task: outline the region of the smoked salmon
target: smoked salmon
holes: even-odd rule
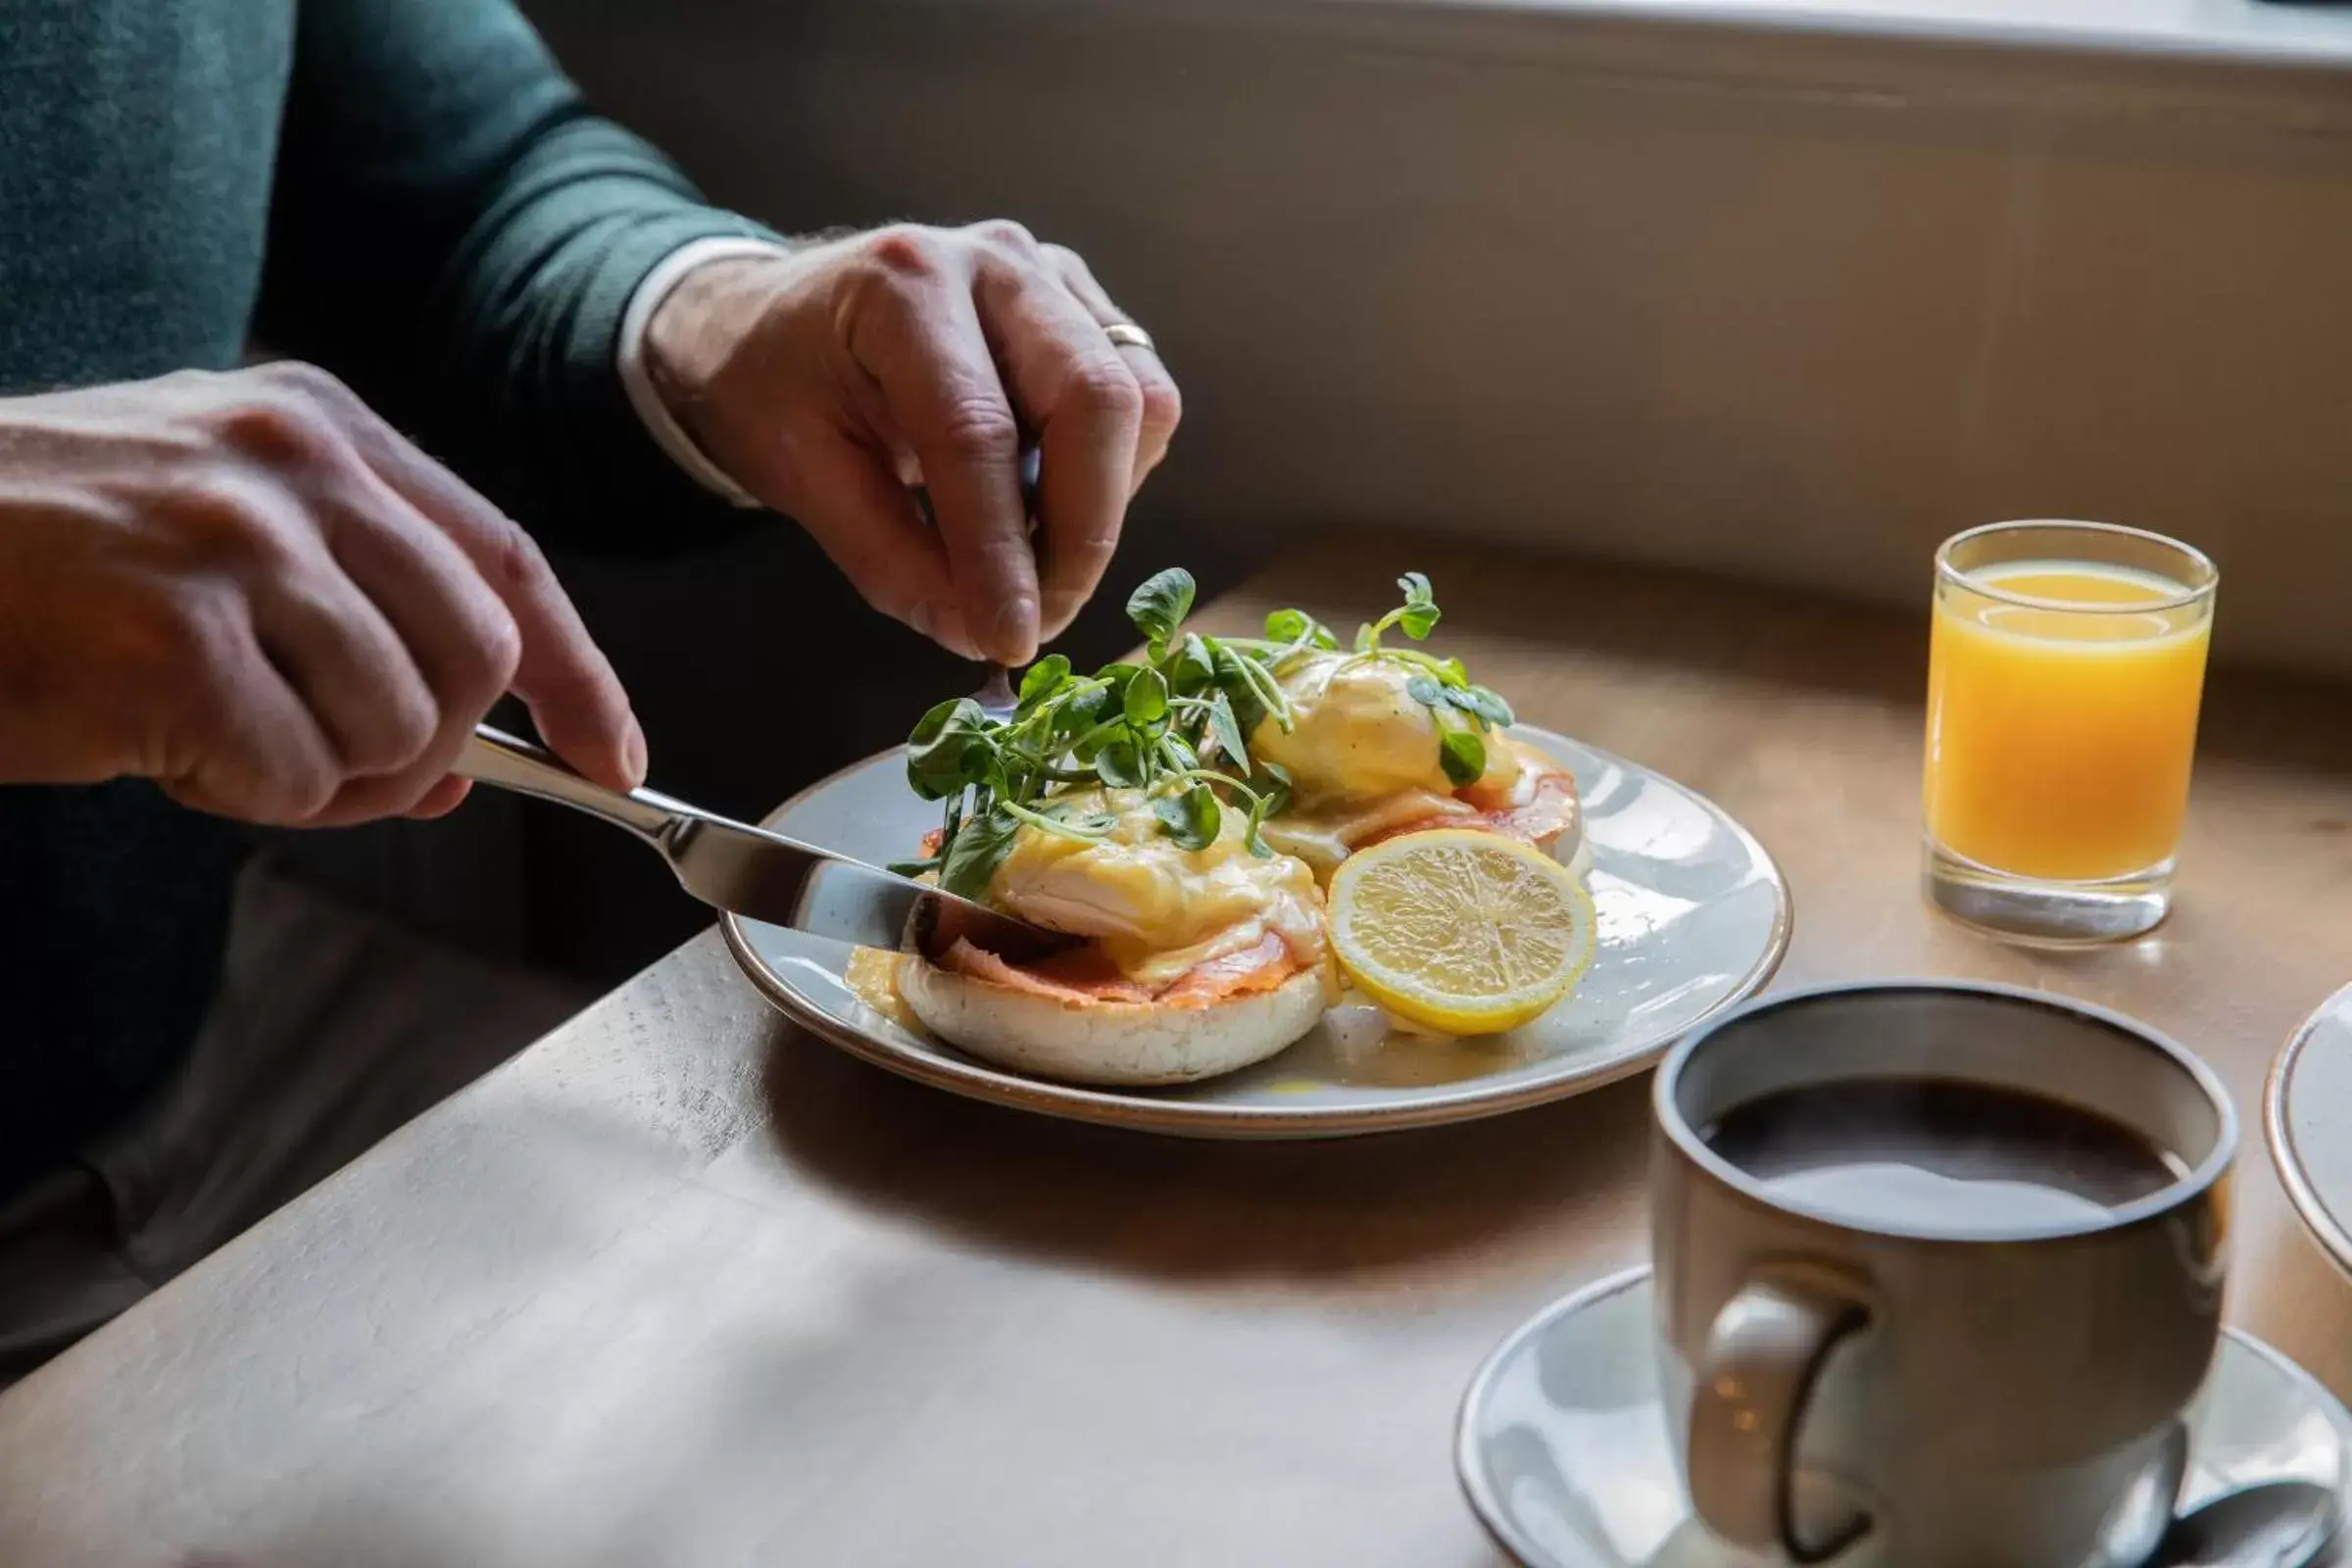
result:
[[[1517,793],[1517,780],[1509,791],[1490,791],[1481,783],[1456,791],[1456,798],[1474,808],[1476,814],[1429,816],[1388,826],[1351,847],[1357,850],[1403,834],[1439,828],[1482,828],[1536,845],[1575,824],[1579,808],[1574,780],[1565,770],[1552,769],[1537,774],[1531,795],[1517,805],[1509,804],[1508,794]]]
[[[939,966],[965,976],[1077,1005],[1111,1003],[1200,1008],[1233,997],[1274,990],[1301,968],[1280,934],[1270,932],[1255,946],[1199,964],[1158,992],[1122,977],[1098,950],[1081,947],[1033,966],[1016,966],[959,937],[942,957]]]

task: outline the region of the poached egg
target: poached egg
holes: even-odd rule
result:
[[[1224,809],[1217,838],[1199,851],[1188,851],[1165,834],[1148,794],[1137,790],[1085,789],[1053,797],[1076,820],[1099,814],[1112,819],[1102,839],[1081,841],[1023,824],[992,877],[988,899],[995,906],[1054,929],[1093,939],[1126,978],[1150,986],[1167,985],[1201,963],[1257,946],[1269,933],[1279,935],[1301,967],[1322,965],[1327,950],[1321,896],[1310,867],[1286,855],[1257,858],[1246,846],[1246,812]]]
[[[1304,860],[1325,880],[1354,846],[1403,823],[1479,814],[1479,808],[1460,799],[1441,760],[1439,727],[1430,710],[1406,690],[1420,669],[1401,660],[1338,652],[1316,652],[1294,657],[1275,673],[1293,708],[1293,726],[1287,731],[1269,714],[1249,739],[1253,758],[1285,767],[1293,781],[1293,804],[1264,826],[1264,838],[1278,853]],[[1484,801],[1511,801],[1533,782],[1534,767],[1517,744],[1498,734],[1487,734],[1486,771],[1471,789]]]

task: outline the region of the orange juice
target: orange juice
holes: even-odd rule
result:
[[[2052,881],[2088,881],[2128,876],[2166,863],[2177,851],[2183,823],[2211,623],[2209,598],[2182,604],[2185,585],[2150,572],[2088,563],[2027,561],[1990,565],[1938,585],[1932,628],[1925,805],[1929,834],[1949,853],[2003,873]]]

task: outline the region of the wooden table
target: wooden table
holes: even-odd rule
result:
[[[706,934],[0,1399],[0,1560],[17,1568],[161,1563],[202,1548],[260,1564],[387,1564],[1234,1565],[1432,1568],[1497,1561],[1455,1492],[1447,1441],[1463,1383],[1496,1338],[1551,1296],[1643,1258],[1644,1080],[1494,1122],[1326,1145],[1201,1145],[1056,1123],[918,1089],[795,1033],[768,1010]],[[2072,957],[2005,949],[1932,915],[1915,891],[1925,604],[1899,616],[1827,606],[1757,588],[1357,539],[1293,560],[1213,609],[1228,629],[1293,601],[1345,623],[1387,606],[1397,567],[1429,568],[1447,612],[1443,636],[1530,718],[1646,761],[1714,797],[1764,838],[1795,886],[1797,933],[1780,983],[1907,973],[1998,977],[2130,1009],[2203,1052],[2226,1075],[2245,1117],[2232,1314],[2352,1394],[2352,1298],[2293,1223],[2252,1119],[2265,1065],[2295,1022],[2352,971],[2352,737],[2340,693],[2223,679],[2214,688],[2180,911],[2152,940]]]

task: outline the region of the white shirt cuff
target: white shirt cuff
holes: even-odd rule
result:
[[[634,289],[621,320],[616,349],[617,369],[625,395],[653,439],[675,464],[702,485],[738,508],[755,509],[761,504],[720,469],[680,426],[655,387],[644,357],[645,336],[654,313],[688,272],[708,263],[737,257],[789,255],[775,242],[738,236],[717,236],[692,241],[666,255]]]

